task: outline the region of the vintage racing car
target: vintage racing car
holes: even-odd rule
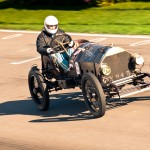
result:
[[[61,77],[52,77],[47,69],[42,66],[41,70],[35,65],[31,67],[28,76],[28,82],[29,88],[32,98],[37,105],[38,109],[43,111],[49,108],[50,99],[49,95],[52,91],[56,91],[64,89],[79,87],[82,91],[85,103],[92,116],[96,118],[101,117],[105,114],[106,108],[107,103],[111,103],[110,99],[118,95],[118,101],[115,103],[125,104],[125,102],[121,100],[121,95],[133,91],[144,89],[149,89],[150,85],[149,78],[150,78],[150,74],[148,73],[141,72],[141,68],[142,68],[144,64],[144,60],[142,56],[130,52],[120,47],[104,46],[97,43],[91,42],[85,42],[78,47],[73,53],[69,60],[68,60],[72,67],[68,73],[64,73],[62,69],[57,65],[55,68],[61,72]],[[55,37],[51,42],[51,46],[56,52],[60,52],[65,51],[68,47],[68,43],[72,40],[70,36],[66,34],[62,34]],[[66,35],[69,37],[67,41],[64,41]]]

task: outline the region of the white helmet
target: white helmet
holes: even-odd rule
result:
[[[55,34],[57,32],[58,28],[58,21],[56,17],[54,16],[47,16],[44,21],[44,26],[46,31],[51,34]],[[55,26],[55,28],[52,28],[51,30],[50,26]]]

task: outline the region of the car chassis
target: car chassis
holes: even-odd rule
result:
[[[68,73],[64,73],[62,69],[58,65],[57,68],[61,73],[61,76],[57,77],[52,77],[50,71],[42,65],[42,69],[39,69],[37,65],[32,66],[29,72],[28,77],[28,82],[29,88],[32,98],[36,104],[39,110],[46,111],[49,107],[49,95],[52,91],[56,91],[64,89],[79,87],[82,91],[86,106],[94,118],[102,117],[105,113],[106,109],[106,105],[112,103],[111,99],[117,96],[118,100],[115,104],[126,104],[126,102],[122,100],[122,95],[133,92],[133,91],[148,90],[150,89],[150,81],[149,83],[150,74],[141,72],[141,68],[143,67],[144,63],[143,57],[137,54],[134,54],[119,47],[103,46],[96,43],[91,42],[87,42],[80,45],[74,52],[68,61],[73,64],[73,66]],[[70,36],[66,34],[62,34],[57,36],[52,40],[50,45],[56,52],[60,52],[65,51],[68,47],[69,42],[72,40]],[[64,40],[66,36],[69,37],[67,41]]]

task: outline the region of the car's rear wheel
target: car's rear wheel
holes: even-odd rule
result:
[[[48,90],[46,84],[47,83],[44,83],[42,76],[39,71],[35,68],[34,69],[32,68],[29,72],[28,76],[28,80],[29,90],[33,100],[36,104],[39,110],[44,111],[48,109],[49,107],[49,103],[50,103],[49,99],[49,95]]]
[[[91,113],[95,118],[101,117],[105,114],[106,108],[106,103],[105,96],[103,90],[99,81],[94,74],[91,73],[87,73],[83,75],[81,82],[82,89],[84,100],[85,98],[85,102],[87,107]]]

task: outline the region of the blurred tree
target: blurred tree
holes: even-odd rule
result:
[[[46,4],[57,5],[61,5],[65,6],[70,5],[76,6],[83,5],[87,4],[86,5],[96,6],[105,5],[110,5],[112,3],[126,2],[133,1],[140,1],[149,2],[150,0],[5,0],[8,2],[12,4],[36,4],[34,5],[38,4],[36,5],[40,4],[38,5],[44,4],[44,5]]]
[[[9,2],[9,3],[20,4],[31,4],[29,3],[36,4],[60,4],[64,5],[71,4],[84,4],[85,3],[84,0],[5,0]]]

